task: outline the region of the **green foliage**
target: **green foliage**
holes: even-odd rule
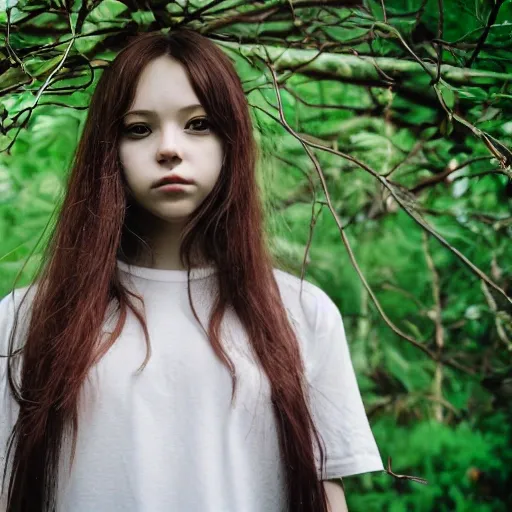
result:
[[[452,427],[433,421],[410,422],[407,426],[399,426],[389,417],[374,422],[373,429],[379,444],[393,453],[392,464],[394,472],[406,474],[419,474],[428,481],[427,485],[408,481],[394,480],[388,475],[371,476],[365,475],[359,477],[356,485],[355,479],[346,479],[345,484],[349,510],[408,512],[463,512],[475,510],[489,512],[504,512],[509,509],[504,501],[507,494],[507,480],[511,477],[512,457],[508,449],[511,438],[511,428],[504,415],[497,414],[494,418],[493,433],[480,431],[473,422],[465,420]]]
[[[265,202],[272,251],[298,273],[306,260],[306,277],[326,290],[341,309],[362,394],[384,461],[391,455],[393,472],[426,478],[428,486],[387,475],[368,474],[345,479],[350,511],[503,511],[512,509],[511,391],[512,173],[512,67],[510,63],[512,1],[416,0],[366,0],[361,8],[338,7],[337,3],[276,0],[259,2],[219,1],[148,2],[131,11],[132,4],[116,0],[61,2],[0,1],[0,25],[9,42],[1,49],[0,96],[0,295],[7,293],[26,259],[35,251],[18,285],[26,284],[39,263],[45,238],[59,206],[91,94],[103,69],[134,32],[186,26],[211,37],[235,63],[247,95],[260,152],[258,179]],[[270,57],[280,88],[278,97],[269,68],[262,62]],[[316,169],[299,138],[310,148],[320,167]],[[403,338],[411,337],[424,351]]]

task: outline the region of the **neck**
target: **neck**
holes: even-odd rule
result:
[[[133,265],[150,268],[164,270],[187,270],[187,267],[182,264],[179,254],[182,238],[182,233],[185,222],[168,222],[153,216],[149,216],[146,212],[138,212],[137,217],[137,223],[134,227],[138,237],[142,238],[145,242],[143,249],[139,254],[130,254],[124,257],[125,262]],[[209,264],[201,258],[194,258],[191,267],[206,266]],[[149,245],[150,250],[146,249]]]

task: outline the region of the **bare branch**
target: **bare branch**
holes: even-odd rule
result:
[[[473,53],[467,61],[466,65],[469,69],[476,59],[484,44],[486,40],[490,30],[491,26],[495,23],[499,10],[503,4],[505,0],[495,0],[493,7],[490,14],[485,28],[481,36],[478,41]]]

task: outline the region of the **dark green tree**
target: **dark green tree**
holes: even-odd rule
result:
[[[136,32],[187,27],[209,36],[233,59],[243,80],[261,149],[259,168],[273,250],[299,273],[320,285],[337,301],[344,317],[352,355],[370,419],[384,459],[393,456],[393,472],[427,478],[426,487],[406,478],[366,475],[345,482],[350,510],[430,511],[504,511],[512,508],[512,433],[512,291],[512,183],[511,0],[365,0],[272,0],[268,1],[208,0],[150,1],[122,0],[1,0],[0,25],[5,43],[0,50],[0,288],[7,293],[17,272],[27,281],[40,261],[41,247],[59,205],[91,93],[103,68]]]

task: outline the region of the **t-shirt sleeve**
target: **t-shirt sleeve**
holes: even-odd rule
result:
[[[375,471],[384,471],[382,460],[367,418],[351,359],[341,315],[336,305],[324,291],[318,289],[314,340],[315,356],[309,383],[311,409],[315,423],[324,442],[326,459],[325,464],[325,474],[321,471],[318,457],[317,466],[320,480],[324,480]]]

